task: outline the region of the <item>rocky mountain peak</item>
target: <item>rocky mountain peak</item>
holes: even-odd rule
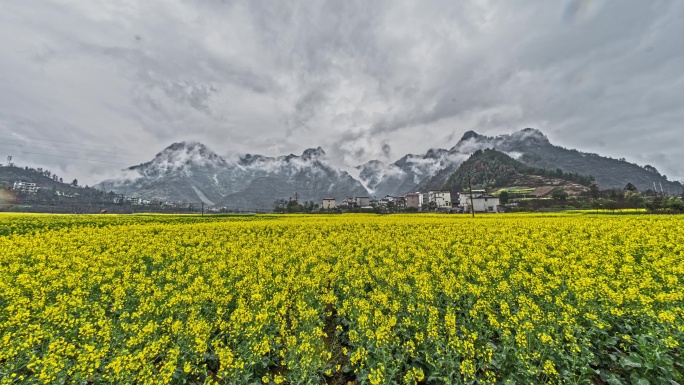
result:
[[[189,166],[212,166],[219,167],[225,165],[226,161],[203,144],[198,142],[178,142],[172,144],[157,154],[152,161],[136,166],[129,168],[130,170],[136,169],[140,170],[164,172],[173,170],[184,169]]]
[[[466,141],[473,138],[478,138],[482,136],[474,131],[470,130],[470,131],[465,132],[460,141]]]
[[[510,136],[511,139],[522,142],[527,142],[539,144],[545,143],[546,144],[550,144],[548,139],[540,130],[532,128],[525,128],[521,130],[513,133]]]
[[[303,154],[302,155],[302,159],[305,160],[317,159],[325,156],[326,154],[324,150],[320,147],[316,147],[318,148],[311,148],[304,150]]]
[[[432,148],[427,151],[427,152],[424,157],[424,158],[428,158],[435,159],[442,157],[447,151],[447,150],[439,148]]]
[[[254,154],[249,154],[249,153],[240,157],[239,163],[243,165],[250,165],[254,163],[265,159],[266,158],[262,155]]]
[[[208,158],[213,157],[218,157],[218,155],[202,143],[193,141],[188,142],[184,141],[180,142],[174,143],[167,147],[155,156],[160,157],[165,155],[182,154],[182,153],[189,154],[197,154]]]
[[[160,154],[166,152],[192,151],[210,151],[205,145],[199,142],[193,141],[180,141],[182,142],[177,142],[170,145],[163,150]]]

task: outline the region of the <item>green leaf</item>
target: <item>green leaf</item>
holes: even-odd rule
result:
[[[630,375],[630,380],[632,384],[637,385],[650,385],[650,383],[646,378],[640,377],[635,373],[632,373],[631,377]]]
[[[633,356],[627,356],[629,357],[624,357],[620,360],[620,364],[623,368],[627,367],[638,368],[642,367],[642,364],[636,361]]]
[[[624,385],[624,382],[618,378],[618,377],[611,373],[611,374],[606,377],[605,381],[610,385]]]

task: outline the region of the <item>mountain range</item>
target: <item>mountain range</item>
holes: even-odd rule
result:
[[[356,167],[356,178],[333,165],[320,147],[307,149],[302,154],[273,157],[251,154],[244,155],[235,160],[224,159],[201,143],[193,142],[175,143],[161,151],[151,161],[125,169],[118,177],[101,182],[97,188],[147,199],[195,202],[246,210],[252,209],[271,208],[275,199],[297,196],[300,201],[320,201],[324,196],[339,199],[355,196],[373,196],[399,195],[414,191],[445,188],[450,177],[475,151],[488,148],[500,151],[528,166],[593,176],[600,188],[622,188],[629,182],[641,190],[653,189],[653,184],[676,193],[684,189],[680,183],[669,181],[653,168],[554,145],[537,129],[527,128],[508,135],[488,137],[469,130],[451,149],[434,148],[421,155],[407,154],[389,165],[376,159]]]
[[[207,204],[243,210],[272,208],[274,200],[285,197],[296,197],[302,201],[319,201],[323,196],[343,199],[349,196],[369,195],[362,184],[347,173],[332,166],[321,148],[307,149],[299,156],[293,154],[276,157],[248,154],[242,156],[236,161],[226,160],[199,142],[182,142],[173,144],[156,155],[151,161],[125,169],[119,177],[101,182],[97,188],[137,197],[165,201],[203,202]]]

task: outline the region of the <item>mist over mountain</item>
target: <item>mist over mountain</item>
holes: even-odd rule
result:
[[[202,202],[211,205],[224,196],[237,191],[242,181],[249,176],[246,171],[233,162],[227,161],[201,143],[193,142],[182,142],[172,144],[156,155],[151,161],[122,170],[122,174],[112,179],[101,182],[95,187],[122,194],[163,201],[173,201]]]
[[[348,196],[369,194],[364,187],[347,173],[330,165],[322,148],[306,149],[301,156],[293,155],[271,157],[255,154],[242,155],[237,161],[226,160],[202,144],[193,142],[182,142],[173,144],[159,153],[149,162],[125,169],[120,176],[100,183],[97,187],[105,190],[148,199],[167,201],[203,202],[208,205],[216,205],[248,210],[253,209],[271,208],[275,199],[295,197],[303,201],[313,200],[318,201],[324,196],[342,199]]]
[[[339,200],[349,197],[363,195],[382,197],[386,195],[401,195],[409,192],[443,188],[462,163],[478,150],[490,148],[502,152],[527,166],[593,176],[600,188],[622,188],[629,182],[642,191],[662,186],[664,190],[677,193],[683,190],[681,183],[669,181],[652,167],[644,167],[621,160],[614,159],[553,145],[543,133],[535,129],[527,128],[507,135],[489,137],[468,130],[451,149],[433,148],[422,154],[408,154],[389,164],[375,160],[356,167],[356,178],[332,164],[321,147],[307,149],[300,155],[291,154],[277,157],[270,157],[257,154],[244,154],[236,160],[225,159],[201,143],[193,142],[174,143],[157,154],[151,161],[127,168],[117,177],[101,182],[96,188],[137,197],[165,201],[203,202],[208,205],[224,206],[237,209],[270,209],[275,199],[296,197],[301,201],[319,202],[323,197],[332,197]]]
[[[574,173],[593,176],[601,189],[616,188],[624,188],[629,182],[642,191],[654,188],[654,182],[659,190],[661,184],[665,192],[669,191],[675,194],[682,191],[683,186],[678,182],[669,180],[654,168],[647,165],[641,166],[622,159],[615,159],[592,153],[588,153],[553,145],[541,131],[531,128],[526,128],[511,134],[494,137],[483,136],[471,131],[465,134],[467,145],[471,148],[492,148],[510,155],[529,166],[547,169],[560,169],[565,172]]]
[[[473,131],[467,131],[451,149],[432,149],[423,155],[408,155],[391,164],[381,167],[381,162],[373,161],[357,167],[361,170],[360,178],[364,184],[372,193],[378,196],[403,194],[407,192],[437,189],[441,189],[449,178],[468,157],[476,151],[491,148],[504,153],[528,166],[547,169],[560,169],[565,172],[593,176],[600,188],[623,188],[627,183],[631,183],[643,191],[654,188],[654,182],[658,189],[662,186],[665,191],[678,192],[684,188],[679,182],[670,181],[650,166],[643,167],[629,162],[553,145],[541,131],[531,128],[526,128],[510,134],[493,137],[481,135]]]
[[[218,203],[222,206],[244,208],[271,208],[275,199],[291,197],[296,197],[300,201],[312,201],[319,202],[324,197],[331,197],[340,200],[352,196],[369,195],[363,185],[346,172],[333,167],[329,162],[323,149],[319,147],[305,150],[301,156],[291,155],[276,157],[269,157],[258,155],[248,155],[241,157],[237,165],[247,172],[247,177],[241,181],[241,186],[237,191],[222,198]]]

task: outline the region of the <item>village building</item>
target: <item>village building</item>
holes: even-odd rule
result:
[[[371,200],[371,198],[366,196],[356,196],[358,197],[354,197],[354,204],[358,207],[365,207],[370,206]]]
[[[394,202],[395,204],[395,208],[399,210],[402,210],[406,208],[407,206],[406,201],[406,197],[404,196],[399,196],[401,197],[396,197]]]
[[[423,194],[416,192],[418,193],[411,193],[407,194],[404,196],[406,203],[406,207],[409,208],[415,208],[419,209],[422,207],[423,203]]]
[[[459,192],[458,195],[458,203],[461,205],[468,203],[465,201],[470,199],[471,191],[465,191],[463,192]],[[472,190],[472,197],[475,198],[481,197],[486,195],[486,190],[482,189],[478,189],[476,190]]]
[[[498,212],[500,204],[499,197],[484,194],[475,196],[475,191],[473,191],[472,204],[473,209],[474,207],[474,212],[479,212],[494,213]],[[460,198],[460,203],[463,207],[465,212],[470,212],[471,204],[470,192],[464,192],[459,194]]]
[[[335,198],[323,198],[322,203],[322,209],[334,209],[336,206],[336,202]]]
[[[452,206],[451,193],[448,191],[428,191],[428,202],[430,205],[432,207],[440,209],[441,208],[451,208]]]
[[[36,186],[36,183],[26,182],[20,181],[16,181],[13,185],[13,190],[25,193],[37,193],[39,187]]]

